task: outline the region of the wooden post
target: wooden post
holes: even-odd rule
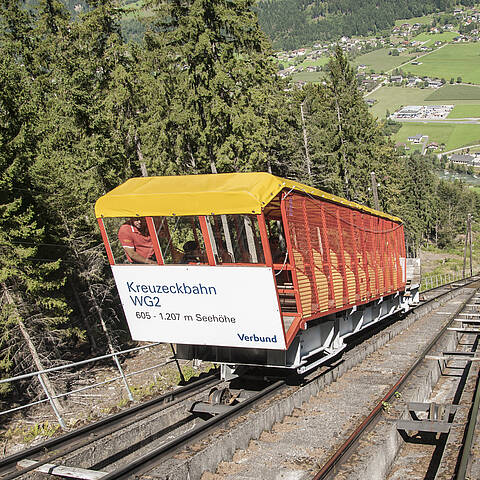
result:
[[[470,256],[470,276],[473,276],[472,254],[472,237],[471,218],[471,214],[468,214],[468,224],[469,236]]]
[[[302,125],[304,144],[306,158],[306,162],[307,172],[310,179],[311,176],[311,164],[309,155],[308,142],[306,127],[303,108],[304,106],[304,102],[302,102],[300,106],[301,114]]]
[[[374,204],[374,208],[377,210],[379,210],[379,201],[378,197],[377,184],[375,172],[371,172],[371,181],[372,189]]]
[[[469,236],[468,217],[467,218],[466,231],[464,249],[463,269],[463,278],[465,278],[466,266],[467,252],[468,240]]]

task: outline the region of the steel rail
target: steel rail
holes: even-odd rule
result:
[[[459,307],[448,322],[442,328],[435,337],[424,349],[417,359],[412,365],[390,389],[370,413],[339,448],[329,459],[315,476],[312,480],[325,480],[329,475],[333,473],[335,468],[340,462],[352,449],[358,441],[362,433],[370,426],[379,421],[379,415],[383,408],[383,405],[391,400],[399,389],[406,381],[430,351],[444,334],[455,318],[476,293],[476,289]],[[421,303],[420,307],[430,302],[437,300],[442,296],[452,291],[450,291]],[[457,289],[465,288],[465,284]]]
[[[469,417],[467,431],[464,441],[459,465],[457,473],[455,477],[456,480],[465,480],[468,465],[471,455],[471,451],[477,420],[480,401],[480,384],[479,379],[477,379],[474,400]]]
[[[172,399],[176,396],[181,395],[212,381],[212,386],[222,382],[212,375],[189,385],[185,386],[145,403],[76,430],[0,460],[0,472],[15,463],[38,453],[47,451],[52,448],[72,441],[79,440],[81,436],[109,426],[114,426],[127,417],[147,409],[163,402],[164,404],[157,411],[170,407],[186,398]],[[162,455],[176,447],[180,446],[210,429],[216,424],[225,420],[234,415],[243,408],[266,395],[273,389],[278,388],[286,382],[281,381],[245,400],[230,411],[215,417],[202,424],[198,431],[190,432],[146,455],[126,467],[130,471],[137,468],[148,460],[152,460]],[[64,450],[19,471],[6,476],[0,476],[1,480],[8,480],[16,478],[58,458],[64,456],[115,431],[138,421],[137,417],[129,424],[122,424],[115,430],[110,430]],[[126,478],[123,469],[105,475],[105,480],[117,478]],[[452,291],[451,290],[421,303],[420,307]],[[156,412],[146,413],[143,418]],[[431,290],[441,289],[443,285]],[[462,289],[465,285],[457,287]]]
[[[0,460],[0,473],[0,480],[11,480],[31,471],[55,459],[59,458],[130,425],[153,414],[177,404],[193,395],[222,382],[215,373],[190,384],[181,387],[135,407],[123,411],[94,423],[90,424],[66,434],[4,458]],[[53,447],[60,449],[63,443],[67,448],[59,451],[45,459],[37,461],[34,465],[27,467],[15,472],[11,472],[11,468],[19,461],[30,457],[40,452],[44,453]],[[129,422],[125,423],[121,421],[144,411],[142,418],[137,416]],[[88,438],[83,441],[80,439],[88,434]],[[91,435],[97,431],[98,435]],[[5,472],[9,467],[10,471]]]
[[[275,393],[287,384],[285,380],[281,380],[274,383],[257,393],[247,398],[237,405],[231,407],[231,410],[213,417],[197,426],[194,430],[183,434],[177,438],[150,452],[144,455],[125,466],[119,469],[109,473],[102,477],[102,480],[117,480],[126,479],[135,474],[139,474],[140,468],[143,472],[151,469],[157,463],[159,459],[171,454],[174,450],[204,435],[218,425],[233,418],[248,407],[258,401]]]

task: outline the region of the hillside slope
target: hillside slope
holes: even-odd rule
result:
[[[260,0],[257,4],[256,8],[261,28],[269,37],[277,49],[290,50],[319,41],[334,40],[342,36],[365,35],[372,34],[391,27],[397,19],[417,17],[437,11],[442,11],[459,4],[467,6],[474,6],[474,0],[425,0],[421,2],[417,0],[301,0]]]

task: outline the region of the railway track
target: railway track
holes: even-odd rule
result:
[[[19,478],[53,461],[77,451],[129,427],[136,423],[167,410],[193,397],[213,388],[220,383],[217,372],[188,385],[167,393],[147,402],[121,412],[66,434],[4,458],[0,460],[0,479],[5,480]],[[24,466],[19,467],[23,462]],[[25,465],[29,462],[33,464]]]
[[[376,405],[380,404],[381,415],[385,415],[388,409],[393,416],[399,388],[391,388],[411,365],[426,343],[430,343],[438,330],[445,324],[448,315],[454,316],[461,304],[461,297],[454,298],[455,290],[448,288],[430,292],[429,300],[424,299],[414,315],[419,318],[409,323],[401,330],[397,329],[399,323],[407,321],[408,317],[390,326],[387,330],[368,340],[360,349],[366,348],[367,354],[352,361],[348,356],[357,357],[362,354],[355,348],[345,356],[349,371],[334,373],[337,367],[324,375],[332,375],[335,381],[327,385],[283,421],[272,426],[269,433],[254,441],[251,447],[244,451],[237,451],[234,461],[224,463],[217,472],[224,480],[261,478],[267,480],[278,478],[313,479],[321,466],[327,462]],[[373,479],[382,479],[382,458],[368,470],[359,470],[354,462],[341,469],[338,478]],[[353,447],[354,459],[367,459],[373,456],[364,435],[360,440],[360,445],[367,445],[358,452]],[[379,450],[383,452],[391,447],[392,439],[383,436],[378,439]],[[415,385],[412,398],[418,402],[422,402],[423,390]],[[462,288],[464,300],[471,294],[473,288]],[[394,397],[389,400],[383,398],[391,389]],[[429,371],[418,374],[421,379],[429,377]],[[427,316],[425,311],[427,307],[433,309]],[[443,351],[454,350],[449,344]],[[449,300],[443,303],[438,294]],[[391,423],[398,418],[390,418]],[[411,478],[407,474],[402,478]],[[480,285],[471,285],[476,288]]]
[[[241,385],[223,383],[216,377],[209,377],[140,406],[105,420],[24,451],[0,461],[0,479],[27,478],[48,478],[35,472],[42,468],[54,474],[60,474],[69,468],[77,478],[101,478],[105,480],[139,477],[146,472],[154,478],[163,478],[155,475],[156,466],[169,462],[178,451],[218,429],[226,429],[233,418],[237,418],[251,408],[262,409],[261,405],[268,400],[272,403],[294,391],[318,380],[318,376],[327,375],[333,370],[324,366],[322,369],[304,378],[298,385],[288,386],[285,381],[270,380],[251,388],[244,388],[249,382],[235,381]],[[461,286],[453,285],[432,290],[424,294],[422,305],[431,302]],[[127,441],[120,442],[120,447],[114,445],[115,433],[127,431]],[[152,426],[160,415],[169,421],[157,427]],[[131,433],[137,424],[142,425],[142,433]],[[83,461],[75,455],[83,451]],[[89,465],[84,469],[76,468],[79,464]],[[170,413],[176,405],[175,413]],[[70,460],[63,461],[68,456]]]
[[[465,479],[468,464],[470,460],[479,402],[478,383],[480,369],[479,354],[480,296],[478,292],[480,284],[477,280],[470,285],[476,290],[462,304],[418,356],[414,363],[391,387],[387,393],[355,429],[348,438],[333,454],[312,479],[317,480],[340,478],[362,478],[360,472],[365,472],[365,462],[355,460],[367,450],[372,450],[375,443],[388,441],[394,429],[398,430],[404,442],[393,459],[380,447],[379,456],[386,455],[381,463],[390,465],[388,469],[378,469],[375,478],[393,480],[408,479]],[[422,376],[433,367],[424,365],[429,361],[435,363],[439,381],[432,389],[427,401],[420,402],[408,401],[409,394],[403,395],[404,387],[413,376]],[[454,351],[438,351],[432,355],[433,350],[448,343],[443,338],[452,332],[458,333]],[[440,290],[448,291],[456,287],[452,285],[423,294],[423,303],[434,300]],[[396,400],[398,404],[394,410],[392,405]]]

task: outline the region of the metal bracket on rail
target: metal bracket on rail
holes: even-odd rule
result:
[[[242,400],[240,397],[242,396],[243,390],[241,390],[235,394],[232,393],[229,388],[220,389],[214,388],[210,392],[208,402],[204,402],[200,401],[193,404],[190,410],[191,413],[200,414],[208,414],[214,416],[224,413],[230,410],[231,408]]]
[[[91,470],[75,467],[65,466],[46,463],[42,465],[34,470],[42,473],[57,476],[72,478],[80,480],[99,480],[109,472]],[[17,465],[21,468],[29,467],[35,465],[37,462],[25,459],[18,462]]]
[[[435,432],[448,433],[452,425],[454,425],[449,419],[451,414],[454,414],[459,406],[452,404],[438,404],[434,402],[429,403],[411,402],[407,404],[409,419],[398,419],[396,422],[396,426],[397,430],[422,432]],[[426,419],[420,419],[417,414],[417,412],[427,412],[428,414]]]
[[[440,355],[429,355],[425,356],[425,359],[430,360],[436,360],[446,362],[450,360],[461,360],[465,361],[470,362],[480,361],[480,356],[475,356],[475,352],[468,352],[457,351],[453,352],[444,352]]]

